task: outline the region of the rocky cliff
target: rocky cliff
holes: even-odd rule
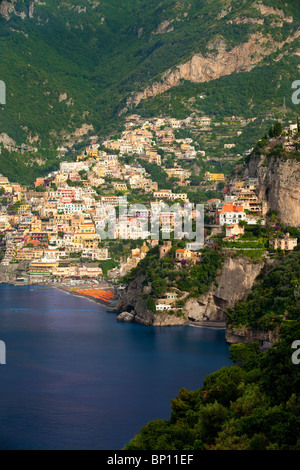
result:
[[[203,325],[205,321],[213,322],[226,322],[226,310],[234,306],[236,302],[244,298],[250,291],[256,278],[264,266],[264,261],[258,261],[254,263],[247,259],[242,257],[233,258],[229,257],[225,261],[221,272],[216,281],[209,291],[197,298],[188,300],[185,305],[184,312],[190,321],[195,322],[201,322]]]
[[[193,55],[191,59],[186,62],[166,71],[162,76],[160,81],[155,82],[144,90],[136,94],[127,100],[127,107],[120,112],[127,112],[129,105],[138,105],[142,100],[151,98],[181,84],[183,80],[199,83],[207,82],[233,73],[237,73],[249,71],[257,65],[267,56],[282,49],[284,45],[296,41],[300,36],[300,31],[296,31],[293,35],[289,36],[285,41],[279,42],[274,41],[271,36],[260,33],[252,34],[247,41],[229,50],[222,38],[218,38],[207,45],[208,53],[204,54],[200,53]]]
[[[258,196],[264,203],[264,212],[267,212],[269,209],[276,210],[282,222],[288,225],[296,226],[300,226],[300,162],[295,159],[286,159],[273,157],[269,158],[262,155],[253,155],[250,160],[245,171],[245,176],[257,177],[259,185],[258,190]]]
[[[17,264],[11,264],[7,266],[0,265],[0,285],[1,283],[12,284],[18,284],[17,278],[25,276],[24,275],[27,277],[26,273],[28,265],[29,264],[25,262],[21,262]]]
[[[226,341],[229,343],[241,343],[258,342],[268,347],[277,341],[279,337],[277,331],[271,331],[273,330],[265,331],[261,331],[253,329],[247,328],[233,328],[227,327],[226,332]]]
[[[117,321],[134,322],[150,326],[164,326],[183,325],[188,323],[187,319],[182,317],[178,317],[174,315],[170,315],[162,313],[158,314],[154,314],[147,306],[147,301],[142,297],[146,290],[147,289],[143,286],[144,276],[139,276],[130,282],[125,292],[124,291],[113,310],[116,311],[123,312],[117,317]]]
[[[179,317],[165,313],[155,314],[148,309],[146,300],[142,297],[146,290],[143,285],[144,277],[138,277],[131,281],[126,290],[121,296],[115,307],[115,311],[122,312],[118,319],[120,321],[131,321],[147,325],[156,326],[161,326],[182,325],[195,322],[211,326],[226,322],[226,309],[234,306],[237,301],[242,299],[249,293],[254,282],[264,265],[262,261],[254,263],[243,257],[229,258],[225,260],[222,270],[217,278],[216,282],[206,294],[200,296],[196,299],[188,299],[183,310],[184,317]]]

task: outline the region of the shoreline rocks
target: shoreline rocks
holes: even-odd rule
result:
[[[159,327],[172,326],[189,326],[216,329],[226,329],[226,341],[231,344],[239,342],[244,343],[256,341],[268,346],[272,345],[278,338],[277,332],[271,331],[264,332],[245,328],[237,329],[226,325],[226,309],[248,294],[257,276],[264,266],[263,262],[255,264],[242,258],[229,258],[225,261],[222,271],[217,279],[217,286],[213,285],[208,293],[204,294],[197,299],[189,299],[184,310],[185,316],[178,316],[165,313],[154,313],[147,308],[146,300],[142,297],[144,277],[140,276],[131,282],[121,297],[116,299],[109,305],[87,296],[82,296],[65,287],[57,284],[47,283],[41,285],[62,290],[71,295],[75,295],[96,302],[105,307],[107,312],[118,313],[116,320],[125,323],[136,323],[147,326]],[[0,266],[0,283],[18,286],[33,285],[29,282],[25,283],[17,280],[18,276],[22,277],[26,271],[26,262],[8,266]]]
[[[133,313],[130,313],[125,311],[123,312],[117,316],[116,320],[120,322],[125,322],[130,323],[135,321]]]
[[[262,331],[254,329],[248,328],[232,328],[227,326],[226,331],[226,341],[231,344],[240,343],[244,343],[246,344],[252,342],[258,342],[267,347],[271,346],[278,340],[279,336],[277,331],[270,330],[266,331]]]

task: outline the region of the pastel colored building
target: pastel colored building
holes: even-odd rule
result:
[[[246,219],[246,215],[242,206],[235,205],[233,202],[228,202],[224,203],[221,209],[216,212],[216,223],[220,225],[230,224],[237,224],[241,221]]]

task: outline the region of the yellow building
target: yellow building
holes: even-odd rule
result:
[[[16,193],[12,195],[12,202],[15,203],[22,200],[22,193],[18,192],[20,193]]]
[[[91,248],[97,248],[99,241],[97,237],[97,236],[94,238],[87,238],[81,242],[83,243],[82,244],[84,249]]]
[[[34,217],[31,223],[31,232],[42,232],[42,221],[39,219],[35,217]]]
[[[297,245],[297,238],[293,238],[289,236],[289,233],[287,233],[282,237],[284,238],[274,239],[269,241],[270,246],[274,249],[279,249],[288,251],[292,251]]]
[[[81,224],[78,231],[74,233],[74,237],[73,239],[74,243],[78,243],[82,244],[83,248],[95,248],[98,246],[99,238],[95,231],[95,229],[94,224],[90,223],[84,223],[86,224]]]
[[[127,184],[125,183],[117,182],[113,182],[113,186],[115,191],[125,191],[129,188],[127,188]]]
[[[16,259],[16,260],[20,261],[24,260],[28,261],[35,260],[42,258],[43,254],[43,250],[35,248],[29,248],[25,247],[25,248],[17,250]]]
[[[205,178],[206,179],[210,181],[225,181],[225,175],[222,173],[214,173],[206,172],[204,176]]]
[[[226,226],[225,227],[226,233],[226,237],[230,237],[234,236],[236,237],[244,234],[244,227],[239,226],[239,224],[231,224]]]
[[[86,150],[87,155],[91,157],[98,157],[98,149],[88,148]]]
[[[98,175],[98,176],[103,177],[106,175],[106,171],[104,167],[97,167],[97,169],[95,169]]]
[[[11,228],[11,227],[10,223],[6,220],[0,220],[0,231],[5,231]]]
[[[84,233],[96,233],[95,231],[95,227],[93,223],[91,222],[85,222],[87,223],[82,223],[79,228],[79,232]]]
[[[235,181],[234,185],[234,189],[237,190],[243,188],[245,185],[246,184],[242,181]]]
[[[175,253],[176,259],[177,260],[181,261],[183,260],[187,260],[193,257],[193,252],[187,249],[177,249]]]
[[[21,204],[19,208],[19,211],[17,212],[21,213],[25,213],[30,211],[30,205],[28,204]]]
[[[58,267],[59,263],[60,262],[44,262],[40,260],[36,260],[38,261],[31,261],[29,269],[29,273],[31,277],[48,277],[52,274],[53,270],[54,269]]]
[[[75,266],[57,266],[53,268],[52,272],[53,276],[63,278],[73,277],[77,276],[77,267]]]
[[[9,192],[10,193],[12,192],[12,188],[10,183],[9,182],[8,178],[0,174],[0,187],[4,188],[5,192]]]
[[[64,223],[72,219],[73,219],[74,215],[72,214],[58,214],[58,213],[54,215],[54,218],[55,222],[62,222]]]
[[[84,218],[83,214],[78,213],[76,214],[71,214],[70,223],[70,231],[76,232],[76,231],[80,232],[81,231],[80,228],[83,223]]]
[[[66,173],[58,173],[55,178],[54,182],[57,186],[67,181],[68,177],[68,174]]]

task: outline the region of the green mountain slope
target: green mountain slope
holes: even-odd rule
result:
[[[192,112],[226,115],[246,113],[251,114],[276,110],[281,106],[285,96],[289,114],[295,113],[297,109],[291,102],[291,82],[296,79],[298,61],[300,12],[297,0],[282,2],[265,0],[262,7],[253,1],[189,0],[165,0],[154,2],[143,0],[102,0],[63,1],[3,0],[0,5],[0,79],[5,81],[7,89],[7,105],[0,107],[0,134],[7,133],[18,145],[25,143],[44,149],[55,149],[62,144],[74,144],[79,136],[73,132],[85,123],[84,133],[104,135],[119,129],[123,122],[119,114],[123,109],[135,110],[135,97],[154,84],[164,83],[164,75],[198,54],[219,64],[220,49],[226,54],[252,41],[255,47],[251,50],[245,49],[236,68],[221,71],[221,75],[211,81],[215,73],[206,68],[208,81],[199,84],[179,81],[164,94],[158,94],[150,100],[138,101],[138,112],[150,115],[164,113],[185,116]],[[205,100],[197,101],[191,106],[188,100],[198,95],[200,89],[208,96]]]

